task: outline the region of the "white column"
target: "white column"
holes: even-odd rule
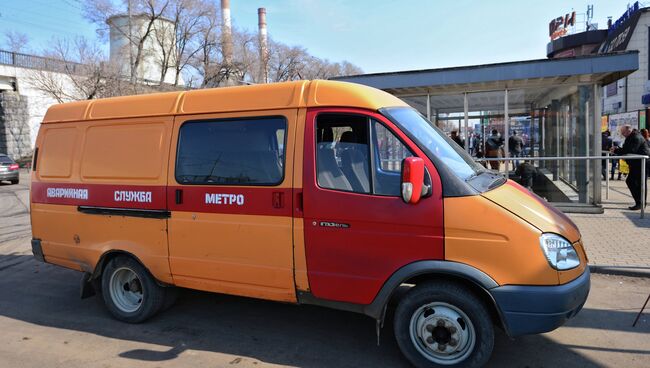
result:
[[[593,148],[595,152],[595,155],[601,155],[602,140],[601,125],[601,92],[602,90],[598,84],[594,84],[592,92],[593,118],[593,123],[592,127],[593,131]],[[601,204],[601,182],[600,168],[602,167],[600,162],[596,161],[597,165],[594,171],[593,184],[593,200],[594,204]],[[609,166],[606,164],[606,179],[609,180]]]
[[[509,90],[505,89],[504,94],[504,147],[505,147],[504,151],[504,155],[507,159],[509,156],[509,116],[509,108],[508,95],[508,91]],[[505,161],[506,171],[505,169],[506,175],[507,179],[509,175],[509,170],[510,162]]]
[[[585,156],[590,156],[590,146],[589,137],[591,121],[590,120],[590,107],[591,105],[588,100],[585,103],[585,146],[586,152]],[[590,189],[589,187],[590,181],[590,167],[593,165],[590,165],[590,160],[586,160],[585,165],[585,179],[587,187],[587,201],[588,201]],[[596,177],[596,171],[598,172],[598,176],[600,176],[600,170],[595,170],[594,175]]]
[[[426,115],[428,120],[431,121],[431,110],[430,95],[431,94],[427,93],[426,98],[427,98],[426,105],[427,115]]]
[[[464,124],[465,142],[464,147],[467,153],[468,152],[469,152],[469,137],[468,116],[468,95],[465,91],[464,96]]]

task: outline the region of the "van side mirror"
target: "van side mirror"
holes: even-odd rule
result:
[[[430,191],[427,187],[425,192],[424,183],[425,169],[424,162],[421,158],[415,157],[407,157],[402,161],[401,184],[401,194],[402,198],[405,203],[415,204],[418,203],[422,196]]]

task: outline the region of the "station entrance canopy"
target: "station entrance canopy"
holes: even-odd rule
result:
[[[468,152],[479,156],[487,138],[495,129],[505,140],[504,155],[509,156],[512,150],[507,138],[515,132],[523,138],[525,145],[522,155],[534,157],[569,157],[601,155],[601,106],[602,86],[631,74],[639,68],[638,51],[555,59],[547,59],[436,69],[367,74],[332,78],[337,80],[363,84],[383,90],[402,99],[418,110],[447,133],[458,130]],[[599,206],[601,170],[594,162],[578,161],[549,161],[540,164],[538,170],[548,177],[556,188],[546,189],[548,193],[538,193],[553,202]]]
[[[449,95],[485,91],[524,89],[535,88],[539,90],[536,96],[532,95],[520,103],[527,104],[537,101],[545,95],[552,96],[552,92],[559,87],[592,84],[605,85],[624,77],[638,69],[638,51],[622,53],[559,59],[546,59],[462,67],[368,74],[332,78],[336,80],[352,82],[370,86],[383,90],[399,97],[435,95]],[[463,98],[459,100],[448,100],[443,108],[451,110],[463,109]]]

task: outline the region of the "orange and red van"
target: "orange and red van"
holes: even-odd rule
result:
[[[402,352],[416,367],[480,366],[490,358],[496,325],[512,336],[552,331],[581,310],[589,291],[589,270],[579,231],[567,217],[524,188],[479,165],[419,113],[394,96],[366,86],[331,81],[300,81],[285,83],[200,90],[83,101],[51,106],[39,130],[34,158],[31,189],[32,250],[37,259],[83,272],[82,297],[100,291],[107,308],[118,320],[140,323],[172,303],[175,286],[291,303],[311,304],[366,314],[376,320],[378,336],[389,305],[395,306],[394,331]]]

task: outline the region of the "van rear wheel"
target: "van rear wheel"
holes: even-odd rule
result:
[[[161,310],[165,301],[165,293],[164,288],[158,285],[146,268],[132,258],[125,256],[119,256],[109,261],[102,274],[102,295],[106,306],[109,311],[116,319],[130,323],[140,323],[151,317]]]
[[[494,343],[494,329],[490,315],[483,302],[461,284],[441,281],[423,284],[415,287],[404,296],[397,308],[394,321],[395,336],[401,351],[409,361],[417,367],[480,367],[486,364],[491,355]]]

